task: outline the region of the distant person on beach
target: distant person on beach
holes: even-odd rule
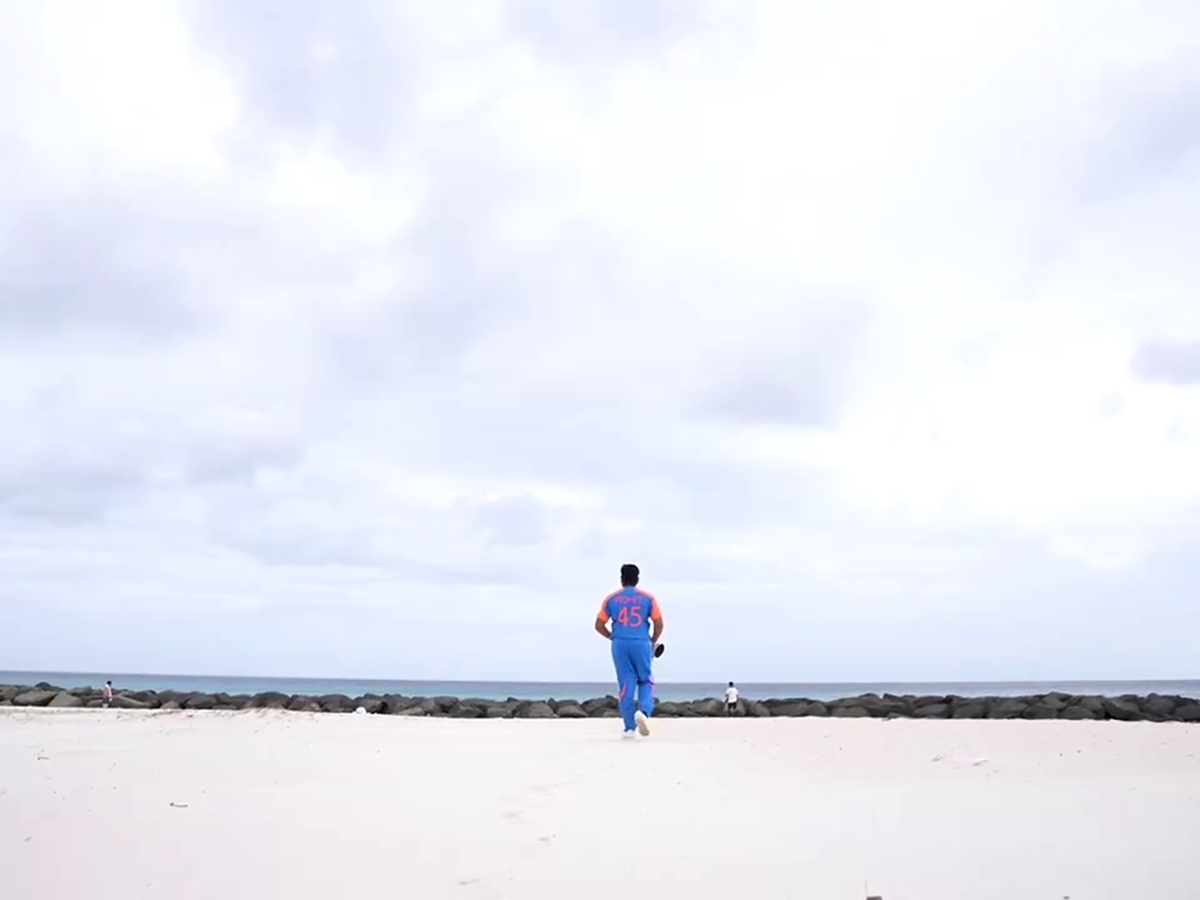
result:
[[[739,694],[734,682],[730,681],[725,692],[725,708],[726,716],[732,716],[736,711]]]
[[[102,688],[102,707],[107,708],[112,704],[113,698],[113,689],[111,679],[105,682]]]
[[[625,737],[632,737],[635,730],[644,736],[649,734],[648,718],[652,715],[654,703],[652,669],[654,650],[663,632],[663,619],[656,599],[650,594],[638,588],[640,572],[636,565],[627,562],[620,570],[621,589],[606,597],[596,617],[595,630],[609,640],[619,688],[619,701]]]

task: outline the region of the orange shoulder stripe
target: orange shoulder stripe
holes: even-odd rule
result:
[[[609,595],[603,600],[599,611],[597,615],[597,620],[604,622],[610,621],[611,617],[608,611],[607,606],[608,602],[621,591],[616,591]]]
[[[661,621],[662,617],[660,608],[656,598],[648,592],[643,591],[646,597],[648,597],[650,601],[650,609],[649,618],[655,621]]]

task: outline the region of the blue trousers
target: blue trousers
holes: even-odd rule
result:
[[[652,716],[654,704],[652,671],[653,649],[649,639],[616,638],[611,641],[613,659],[618,680],[620,709],[626,730],[633,730],[635,726],[635,687],[636,691],[636,707],[648,716]]]

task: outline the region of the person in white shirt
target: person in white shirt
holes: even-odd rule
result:
[[[726,716],[733,715],[736,710],[738,701],[738,690],[733,682],[730,682],[725,692]]]

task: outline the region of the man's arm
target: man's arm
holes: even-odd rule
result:
[[[650,617],[652,628],[651,640],[652,646],[656,646],[660,639],[664,628],[662,615],[656,599],[652,599],[651,604]]]
[[[596,617],[595,624],[595,631],[607,639],[612,640],[612,633],[609,624],[610,616],[607,606],[607,599],[602,605]]]

